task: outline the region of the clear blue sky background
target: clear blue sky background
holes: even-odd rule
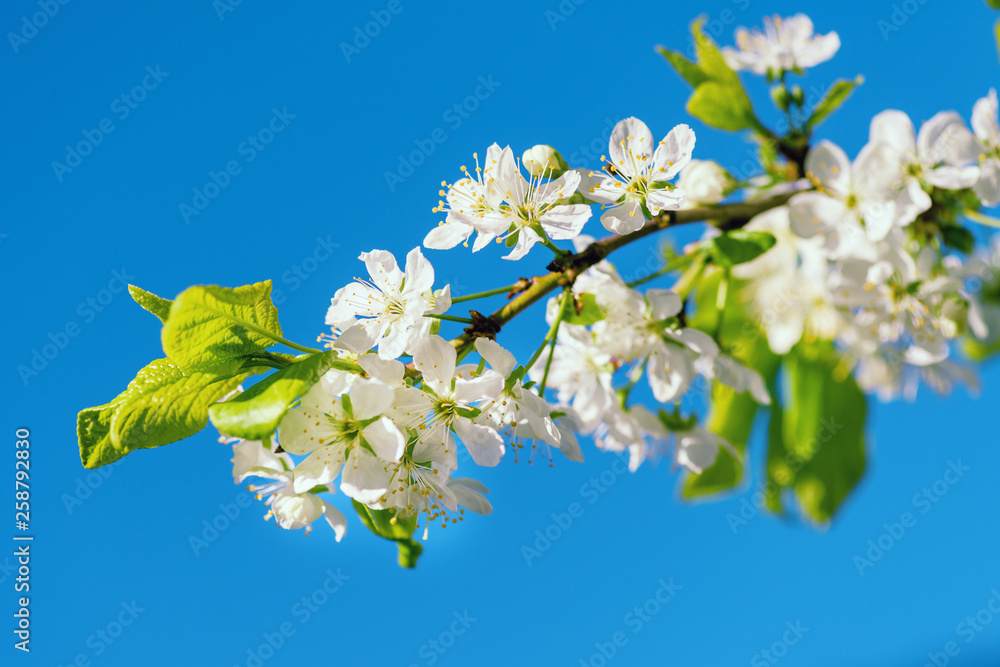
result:
[[[1000,663],[1000,616],[971,635],[957,626],[984,607],[1000,584],[997,551],[1000,456],[992,423],[1000,385],[997,366],[984,370],[985,399],[955,396],[872,407],[869,474],[828,532],[758,514],[734,534],[725,518],[752,499],[752,487],[721,502],[687,505],[676,500],[676,478],[665,464],[615,478],[612,458],[587,447],[585,465],[512,463],[475,473],[491,488],[496,511],[433,536],[416,571],[397,569],[392,548],[355,521],[339,546],[324,525],[308,538],[263,523],[261,504],[243,510],[197,557],[188,542],[242,493],[231,482],[230,452],[210,429],[186,442],[130,456],[102,479],[79,466],[75,412],[114,397],[146,362],[161,355],[157,322],[122,293],[103,293],[117,273],[167,298],[194,283],[239,285],[271,277],[283,294],[281,317],[288,337],[307,343],[319,333],[333,291],[362,271],[357,252],[382,247],[403,256],[434,223],[438,184],[494,141],[521,149],[547,142],[570,154],[604,135],[609,123],[636,114],[660,136],[685,116],[686,87],[653,50],[657,43],[687,49],[689,20],[704,13],[728,43],[736,24],[758,24],[762,15],[808,10],[821,31],[838,30],[844,44],[837,59],[814,70],[805,87],[863,73],[868,82],[820,132],[853,153],[865,142],[869,117],[888,107],[902,108],[919,121],[946,107],[968,116],[975,101],[999,82],[991,12],[983,2],[910,1],[886,39],[877,22],[893,20],[893,2],[818,3],[715,0],[695,3],[582,3],[553,28],[545,11],[559,12],[559,2],[425,3],[402,0],[400,12],[349,63],[340,46],[388,3],[270,3],[248,0],[220,16],[210,0],[168,3],[68,3],[24,44],[0,46],[4,148],[0,312],[3,317],[5,480],[12,479],[14,429],[25,425],[33,431],[33,650],[30,660],[12,649],[13,578],[1,570],[2,663],[125,665],[239,665],[284,623],[295,631],[265,664],[446,665],[602,665],[595,644],[626,636],[610,665],[746,665],[799,621],[807,631],[782,659],[784,665],[921,665],[952,640],[961,649],[949,664],[980,667]],[[430,253],[442,282],[465,294],[542,270],[542,251],[513,267],[493,249],[474,256],[461,251]],[[697,125],[697,155],[738,169],[748,148],[737,138]],[[918,518],[878,563],[860,576],[852,560],[907,510]],[[187,225],[178,208],[232,159],[242,171]],[[575,501],[584,513],[529,567],[520,551]],[[104,119],[115,129],[60,182],[51,165]],[[26,385],[16,369],[68,326],[78,334]],[[384,175],[439,128],[446,139],[391,191]],[[942,478],[952,460],[970,470],[924,515],[912,497]],[[252,161],[239,144],[268,124],[276,107],[296,116]],[[126,116],[115,100],[142,83],[148,66],[169,74]],[[322,587],[329,568],[350,578],[306,619],[297,603]],[[39,6],[30,0],[10,0],[0,12],[1,32],[16,31]],[[630,615],[670,579],[682,589],[647,621]],[[446,112],[476,91],[481,77],[499,84],[466,119]],[[504,342],[525,356],[541,330],[537,321],[516,326]],[[98,637],[133,600],[142,612],[110,645]],[[340,246],[303,281],[293,274],[327,237]],[[603,473],[616,481],[592,503],[580,487]],[[461,636],[448,636],[456,614],[475,619]],[[13,523],[11,482],[2,481],[6,520]]]

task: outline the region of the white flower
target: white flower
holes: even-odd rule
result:
[[[818,191],[796,194],[789,203],[791,229],[802,238],[821,237],[830,257],[834,258],[859,253],[865,240],[876,242],[885,238],[896,222],[895,196],[893,192],[891,179],[898,170],[886,169],[874,144],[866,146],[852,165],[843,150],[835,144],[825,140],[818,143],[809,153],[805,163],[806,175]]]
[[[408,428],[418,428],[419,435],[411,456],[416,461],[435,460],[454,470],[457,466],[453,433],[461,440],[477,465],[496,466],[505,452],[504,441],[493,427],[475,422],[481,411],[474,404],[497,399],[504,386],[503,378],[495,371],[487,368],[482,374],[474,373],[476,365],[466,365],[456,368],[457,353],[451,343],[434,334],[421,342],[414,351],[414,366],[422,375],[422,388],[405,388],[399,391],[392,413],[396,422]]]
[[[387,359],[396,358],[411,348],[424,332],[420,325],[425,313],[439,311],[433,294],[429,295],[434,279],[434,269],[423,256],[419,248],[413,248],[407,255],[405,272],[400,270],[393,255],[387,251],[377,250],[361,254],[359,258],[366,263],[370,276],[370,281],[359,279],[337,291],[326,317],[326,323],[342,331],[335,343],[336,347],[356,353],[366,352],[377,345],[379,355]],[[450,306],[450,291],[446,289],[441,295],[441,306]]]
[[[830,291],[830,268],[826,255],[814,239],[804,239],[791,232],[788,207],[778,207],[755,217],[744,227],[749,231],[766,231],[775,236],[776,245],[752,261],[732,267],[733,276],[748,281],[745,286],[752,298],[750,306],[757,322],[766,334],[769,346],[775,354],[784,355],[805,335],[823,340],[834,340],[844,324]]]
[[[988,96],[977,101],[973,108],[972,126],[976,136],[983,144],[985,152],[981,158],[980,177],[974,187],[975,192],[985,206],[993,207],[1000,203],[1000,124],[998,124],[998,101],[995,89],[991,89]]]
[[[727,171],[714,161],[692,159],[689,163],[680,173],[677,184],[686,194],[685,208],[698,204],[715,204],[722,200],[733,186],[733,180]]]
[[[678,210],[685,202],[685,191],[667,183],[690,162],[696,136],[688,125],[678,125],[656,146],[650,129],[639,119],[632,117],[619,121],[612,132],[609,143],[610,160],[601,172],[578,170],[582,177],[578,189],[584,196],[603,205],[602,224],[611,232],[623,234],[638,231],[645,223],[644,205],[653,216],[664,210]]]
[[[570,404],[588,429],[597,423],[606,409],[616,401],[612,384],[612,378],[615,368],[611,355],[596,347],[592,333],[583,327],[562,326],[559,331],[555,348],[551,353],[552,358],[547,382],[548,386],[556,389],[559,402]],[[533,381],[540,382],[552,348],[547,348],[529,371],[529,376]]]
[[[500,159],[501,148],[495,143],[488,148],[484,168],[479,167],[478,154],[473,154],[476,161],[475,178],[464,166],[460,169],[466,176],[450,186],[443,182],[441,186],[449,188],[446,193],[442,190],[441,194],[447,198],[447,207],[443,201],[433,209],[434,213],[447,211],[446,219],[425,236],[423,246],[433,249],[448,249],[465,242],[476,229],[491,229],[506,230],[509,224],[509,212],[502,210],[503,193],[495,184],[493,175]],[[494,235],[478,237],[474,245],[474,251],[481,249]]]
[[[238,483],[251,476],[275,480],[272,484],[260,487],[251,485],[247,488],[257,494],[258,501],[268,495],[266,502],[270,509],[265,519],[274,516],[278,525],[286,529],[311,528],[311,524],[322,515],[335,531],[335,537],[338,543],[346,532],[347,522],[343,514],[331,504],[309,491],[318,485],[310,485],[301,490],[296,490],[297,471],[290,456],[276,453],[258,441],[240,440],[234,447],[234,479]]]
[[[494,341],[484,338],[478,338],[475,342],[476,352],[506,381],[498,397],[481,403],[482,419],[492,424],[498,431],[509,430],[516,436],[525,433],[542,438],[558,447],[559,433],[551,417],[552,408],[542,397],[530,390],[524,388],[520,377],[510,378],[516,367],[516,361],[513,355]]]
[[[388,476],[385,470],[385,462],[399,461],[407,441],[397,426],[385,414],[391,410],[396,393],[393,389],[376,380],[357,380],[351,385],[349,393],[333,398],[318,382],[302,397],[300,407],[289,411],[281,420],[278,429],[284,449],[294,454],[309,454],[297,467],[295,491],[300,492],[317,485],[330,483],[341,473],[341,488],[348,496],[366,504],[378,500],[388,487]]]
[[[552,171],[544,171],[526,180],[521,172],[520,165],[510,148],[506,146],[501,152],[495,174],[495,186],[503,195],[509,217],[500,222],[488,225],[481,221],[477,225],[484,246],[491,239],[505,240],[516,235],[516,243],[505,259],[517,260],[523,257],[535,243],[551,240],[567,240],[576,237],[592,214],[590,206],[583,204],[557,204],[558,200],[570,197],[576,190],[580,180],[579,174],[574,171],[568,171],[556,179],[549,180],[545,177]]]
[[[840,47],[839,35],[835,32],[815,36],[812,21],[805,14],[798,14],[784,19],[776,16],[772,19],[764,18],[764,31],[739,28],[736,32],[736,43],[739,50],[724,46],[722,52],[727,62],[733,70],[748,70],[760,75],[770,74],[774,77],[787,70],[803,70],[815,66],[832,58]]]
[[[973,187],[979,178],[979,168],[977,164],[982,148],[978,140],[966,127],[960,116],[954,112],[940,112],[922,125],[919,134],[915,137],[913,124],[905,113],[895,110],[887,110],[875,116],[871,122],[869,147],[872,172],[880,171],[888,178],[898,194],[895,199],[895,225],[904,226],[912,222],[921,213],[929,209],[932,202],[924,187],[936,186],[943,189],[958,190]]]

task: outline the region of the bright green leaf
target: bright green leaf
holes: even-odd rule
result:
[[[282,338],[277,311],[270,298],[271,282],[266,281],[233,289],[216,286],[194,286],[181,293],[174,301],[162,331],[162,342],[165,353],[175,364],[187,370],[213,371],[223,373],[235,370],[241,357],[261,352]]]
[[[691,62],[680,53],[672,51],[661,46],[656,49],[674,68],[683,79],[692,87],[696,87],[709,79],[709,78],[697,64]]]
[[[756,120],[746,94],[741,87],[726,84],[715,81],[707,81],[697,87],[688,101],[686,108],[690,114],[710,126],[725,130],[734,131],[756,128],[759,124]]]
[[[866,463],[865,441],[866,397],[850,374],[842,378],[832,346],[805,347],[800,344],[785,358],[790,380],[790,405],[785,406],[783,435],[787,452],[785,462],[794,476],[795,495],[804,512],[817,523],[828,522],[864,474]]]
[[[129,293],[135,302],[149,312],[153,314],[164,323],[169,315],[171,306],[173,302],[171,300],[162,298],[152,293],[130,284],[128,288]]]
[[[742,455],[746,447],[758,407],[756,401],[747,393],[738,394],[730,388],[717,382],[712,386],[712,401],[710,411],[705,424],[706,429],[719,435],[728,442]],[[725,449],[721,449],[715,462],[700,474],[691,474],[686,477],[681,493],[685,500],[720,493],[731,489],[740,483],[743,475],[743,465],[741,460],[735,457]]]
[[[305,394],[333,365],[336,360],[335,352],[330,351],[311,355],[295,362],[254,385],[231,400],[213,404],[208,411],[213,424],[221,433],[250,440],[262,440],[274,432],[279,422],[296,399]]]
[[[197,433],[207,424],[209,407],[218,400],[235,389],[246,375],[222,376],[210,373],[186,372],[167,359],[153,361],[140,371],[122,395],[123,403],[116,408],[111,421],[111,439],[121,457],[135,449],[156,447],[176,441]]]
[[[806,128],[810,129],[814,127],[839,108],[850,95],[855,87],[863,83],[864,79],[860,75],[853,80],[838,80],[829,88],[824,96],[814,109],[806,124]]]
[[[595,296],[591,294],[582,294],[571,299],[565,304],[563,317],[562,321],[570,324],[588,326],[605,319],[606,314],[597,303]]]
[[[109,464],[137,449],[152,448],[171,443],[197,433],[207,424],[209,406],[234,389],[246,375],[226,376],[195,372],[187,373],[165,358],[152,362],[140,371],[125,391],[107,405],[85,410],[78,415],[78,431],[81,459],[85,467],[94,468]]]
[[[752,261],[774,246],[776,242],[775,236],[767,232],[735,230],[718,235],[711,240],[713,260],[721,266],[732,266]]]

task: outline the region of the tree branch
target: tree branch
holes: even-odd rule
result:
[[[766,199],[732,204],[697,207],[660,213],[638,230],[629,234],[609,236],[593,243],[580,252],[553,261],[546,267],[550,272],[533,280],[528,288],[484,320],[488,321],[489,337],[493,337],[504,324],[558,287],[572,285],[577,276],[598,263],[615,250],[664,229],[697,222],[707,222],[716,226],[724,225],[728,228],[742,227],[753,217],[768,210],[784,205],[796,193],[790,192],[773,196]],[[469,348],[477,337],[488,335],[486,331],[480,332],[477,327],[469,327],[464,334],[451,341],[460,354]]]

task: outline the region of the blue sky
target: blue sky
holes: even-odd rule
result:
[[[353,520],[341,545],[323,527],[307,538],[262,522],[263,508],[231,483],[230,453],[209,429],[188,441],[134,455],[100,473],[84,471],[77,456],[75,414],[114,397],[146,362],[161,355],[157,321],[120,291],[124,280],[170,298],[192,283],[237,285],[273,278],[287,337],[307,343],[320,333],[330,296],[360,271],[356,253],[380,247],[404,256],[434,223],[438,186],[494,141],[520,150],[541,142],[581,156],[621,117],[638,115],[659,135],[686,121],[698,131],[696,155],[738,170],[748,147],[737,137],[705,128],[684,114],[688,89],[653,50],[656,43],[686,50],[688,22],[702,13],[724,43],[738,24],[757,24],[764,14],[809,10],[819,30],[840,32],[841,54],[805,79],[806,90],[861,73],[867,82],[819,132],[854,153],[865,142],[869,117],[886,108],[902,108],[918,122],[947,107],[968,115],[975,100],[999,82],[991,12],[983,2],[794,3],[733,0],[692,3],[507,2],[503,3],[277,3],[198,0],[142,4],[10,0],[0,12],[5,41],[2,51],[5,181],[0,246],[6,288],[0,296],[6,354],[4,429],[11,453],[16,427],[32,430],[32,655],[14,651],[9,630],[2,664],[87,665],[294,665],[327,661],[364,665],[772,665],[761,652],[778,642],[782,665],[899,665],[948,664],[978,667],[1000,663],[1000,617],[983,611],[1000,588],[996,556],[999,453],[984,417],[996,404],[1000,370],[984,368],[984,398],[920,396],[914,403],[873,406],[869,474],[829,531],[755,512],[752,485],[720,502],[686,505],[676,499],[676,478],[665,464],[622,475],[615,458],[588,447],[584,465],[511,462],[475,473],[491,488],[495,513],[434,534],[416,571],[397,569],[392,549]],[[543,270],[539,255],[513,267],[488,250],[474,256],[459,251],[429,253],[439,277],[461,295]],[[853,561],[908,511],[914,520],[862,577]],[[536,312],[503,340],[520,355],[529,354],[542,330]],[[0,600],[5,614],[15,609],[10,547],[0,550]],[[59,349],[37,374],[24,377],[17,370],[50,343]],[[521,547],[542,545],[536,531],[558,536],[528,564]],[[42,5],[53,14],[37,31],[23,26]],[[356,34],[379,18],[383,24],[365,44]],[[743,511],[748,522],[733,529],[726,517]],[[95,144],[87,155],[66,155],[81,142]],[[188,538],[207,539],[196,555]],[[643,262],[647,249],[626,256]]]

